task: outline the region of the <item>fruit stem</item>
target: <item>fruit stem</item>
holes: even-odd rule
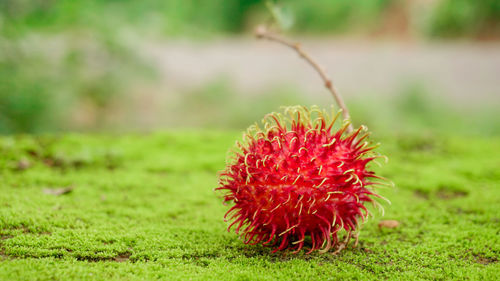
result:
[[[273,33],[264,25],[260,25],[255,29],[255,34],[258,39],[265,39],[276,42],[289,47],[294,50],[305,60],[314,68],[324,82],[324,84],[327,89],[333,96],[335,100],[338,105],[342,110],[343,118],[350,121],[351,120],[349,112],[345,103],[344,102],[337,89],[333,84],[331,78],[327,74],[322,66],[317,63],[308,53],[303,50],[300,43],[295,43],[290,41],[283,37]],[[353,127],[350,122],[347,129],[347,133],[353,132]]]

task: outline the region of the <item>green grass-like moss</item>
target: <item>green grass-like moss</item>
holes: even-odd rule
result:
[[[500,139],[403,135],[379,139],[383,144],[379,151],[389,156],[390,162],[377,170],[380,174],[394,181],[397,187],[380,190],[381,194],[392,201],[392,205],[386,205],[386,218],[400,221],[400,227],[393,229],[378,229],[377,224],[381,217],[378,213],[362,227],[359,247],[346,249],[337,256],[329,254],[293,255],[285,253],[270,254],[270,248],[243,245],[234,233],[228,233],[222,218],[227,209],[213,191],[217,184],[217,171],[224,168],[227,149],[240,137],[240,133],[208,132],[174,132],[148,135],[116,136],[97,136],[75,135],[40,137],[25,136],[0,138],[0,280],[182,280],[190,278],[200,280],[255,280],[420,279],[494,280],[500,273]],[[58,196],[44,193],[43,189],[73,186],[72,192]]]

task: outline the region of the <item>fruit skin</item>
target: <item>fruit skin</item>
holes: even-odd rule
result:
[[[236,226],[235,232],[243,238],[245,244],[261,244],[274,246],[274,252],[287,249],[301,250],[306,244],[310,245],[310,252],[317,250],[325,252],[334,247],[343,248],[338,237],[339,231],[345,230],[348,238],[357,230],[359,219],[364,220],[370,214],[363,203],[369,202],[377,204],[372,197],[379,197],[371,188],[377,183],[370,180],[378,177],[371,171],[367,170],[367,164],[378,156],[370,152],[374,147],[364,140],[368,136],[363,127],[348,135],[345,132],[349,123],[345,121],[338,130],[332,130],[339,113],[330,120],[330,115],[316,107],[310,109],[296,106],[285,108],[286,117],[275,113],[266,116],[263,121],[264,131],[256,125],[249,128],[243,144],[237,142],[238,151],[234,151],[233,158],[221,174],[217,190],[225,191],[224,202],[234,203],[224,217],[232,222],[227,229]]]

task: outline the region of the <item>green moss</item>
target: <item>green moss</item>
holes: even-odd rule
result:
[[[190,278],[200,280],[253,280],[422,279],[492,280],[500,274],[500,172],[500,139],[428,136],[393,136],[382,138],[381,152],[390,156],[390,163],[377,170],[397,183],[395,188],[382,189],[381,193],[392,201],[392,205],[386,207],[386,218],[400,221],[400,228],[378,230],[379,214],[365,224],[357,248],[346,250],[337,256],[315,253],[310,255],[282,253],[271,254],[270,249],[260,246],[246,246],[232,233],[226,232],[222,217],[226,210],[212,190],[217,184],[216,172],[224,167],[227,149],[240,137],[239,133],[209,132],[174,132],[148,135],[114,136],[97,136],[75,135],[44,137],[0,137],[0,280],[182,280]],[[44,188],[58,188],[73,186],[72,192],[58,196],[43,193]]]

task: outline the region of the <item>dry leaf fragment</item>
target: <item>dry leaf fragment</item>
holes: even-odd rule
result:
[[[379,222],[378,225],[379,228],[395,228],[399,226],[399,222],[396,220],[383,220]]]
[[[31,162],[30,164],[29,160],[25,159],[22,159],[17,163],[16,168],[18,171],[23,171],[31,167]]]
[[[47,194],[52,195],[58,196],[70,193],[73,191],[73,187],[71,186],[67,187],[59,188],[47,188],[43,189],[43,193]]]
[[[125,253],[120,254],[113,259],[117,262],[124,262],[128,261],[131,255],[132,254],[127,252]]]

